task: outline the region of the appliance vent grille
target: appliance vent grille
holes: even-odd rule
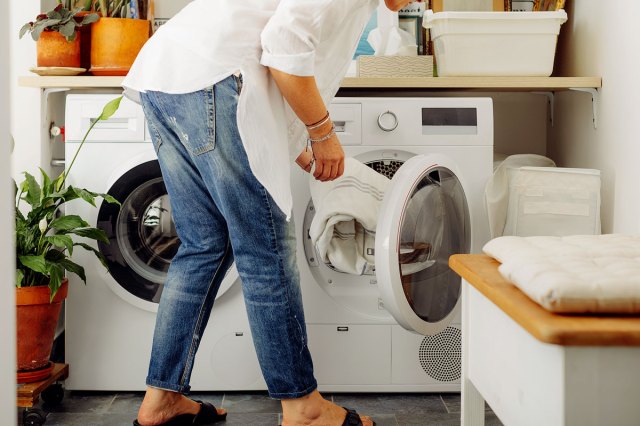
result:
[[[389,160],[378,160],[376,161],[367,162],[366,165],[375,171],[381,174],[390,179],[392,179],[397,170],[403,165],[403,161]]]
[[[451,382],[460,380],[461,376],[461,330],[454,327],[447,327],[444,331],[432,336],[426,336],[421,343],[419,351],[419,358],[421,366],[428,375],[434,379],[444,382]]]

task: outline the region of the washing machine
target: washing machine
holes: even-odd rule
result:
[[[355,158],[391,179],[380,208],[374,246],[363,249],[375,257],[375,266],[361,275],[345,274],[319,260],[309,233],[315,210],[309,191],[309,177],[297,169],[293,175],[294,215],[298,238],[298,259],[310,346],[320,390],[339,392],[456,392],[460,390],[461,362],[461,279],[448,266],[448,257],[455,253],[479,252],[489,237],[488,222],[483,200],[484,187],[492,173],[493,149],[493,111],[491,98],[416,98],[338,97],[330,105],[330,112],[346,155]]]
[[[121,206],[102,202],[95,207],[81,200],[73,200],[66,208],[65,215],[79,215],[92,226],[103,229],[108,236],[109,244],[84,241],[105,257],[108,271],[92,253],[76,246],[72,259],[86,270],[86,285],[75,275],[71,274],[66,310],[65,353],[72,372],[64,385],[72,390],[144,390],[157,308],[167,268],[180,243],[171,218],[171,209],[154,149],[149,137],[142,108],[124,98],[117,112],[109,120],[97,121],[105,104],[119,95],[113,94],[71,94],[67,96],[65,113],[66,141],[65,156],[68,162],[73,158],[84,135],[93,123],[93,128],[68,174],[67,185],[109,194],[121,202]],[[219,290],[210,322],[201,341],[191,380],[192,390],[240,390],[265,389],[252,341],[237,271],[233,267],[226,276]]]

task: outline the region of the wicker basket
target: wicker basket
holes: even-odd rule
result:
[[[433,77],[433,56],[419,55],[421,56],[368,56],[364,55],[357,58],[357,73],[358,77]]]

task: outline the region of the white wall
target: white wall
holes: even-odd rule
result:
[[[2,260],[0,270],[0,423],[4,425],[16,425],[15,372],[16,365],[15,356],[15,292],[13,284],[14,265],[13,234],[11,207],[13,203],[11,194],[12,190],[9,184],[10,167],[9,156],[9,133],[5,130],[9,128],[9,99],[6,95],[9,90],[9,69],[7,65],[9,61],[9,6],[17,2],[0,2],[0,26],[3,30],[0,40],[0,95],[0,130],[0,155],[0,256]]]
[[[640,120],[640,79],[637,74],[640,67],[640,37],[637,32],[640,3],[636,0],[617,0],[613,2],[604,2],[600,0],[570,0],[567,9],[569,17],[559,48],[559,57],[563,59],[558,70],[564,75],[602,76],[603,84],[599,106],[598,127],[596,131],[591,124],[591,103],[588,94],[563,93],[556,98],[556,124],[549,150],[551,156],[563,166],[601,169],[603,178],[602,197],[602,213],[603,233],[640,233],[640,140],[638,132]]]
[[[36,44],[30,36],[26,35],[22,40],[18,40],[18,31],[23,24],[33,20],[40,11],[40,0],[21,0],[11,2],[8,30],[10,49],[10,88],[12,119],[11,124],[11,132],[15,140],[16,144],[12,159],[14,176],[20,180],[22,171],[28,171],[35,176],[39,175],[38,166],[48,170],[51,155],[49,144],[41,144],[40,121],[41,116],[40,103],[40,93],[38,89],[18,87],[17,82],[18,77],[31,74],[28,70],[36,64]]]

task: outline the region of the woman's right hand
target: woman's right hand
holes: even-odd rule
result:
[[[312,175],[318,180],[323,182],[335,180],[344,174],[344,161],[345,155],[337,135],[334,134],[330,139],[320,142],[313,143],[313,156],[315,160],[315,168]]]

